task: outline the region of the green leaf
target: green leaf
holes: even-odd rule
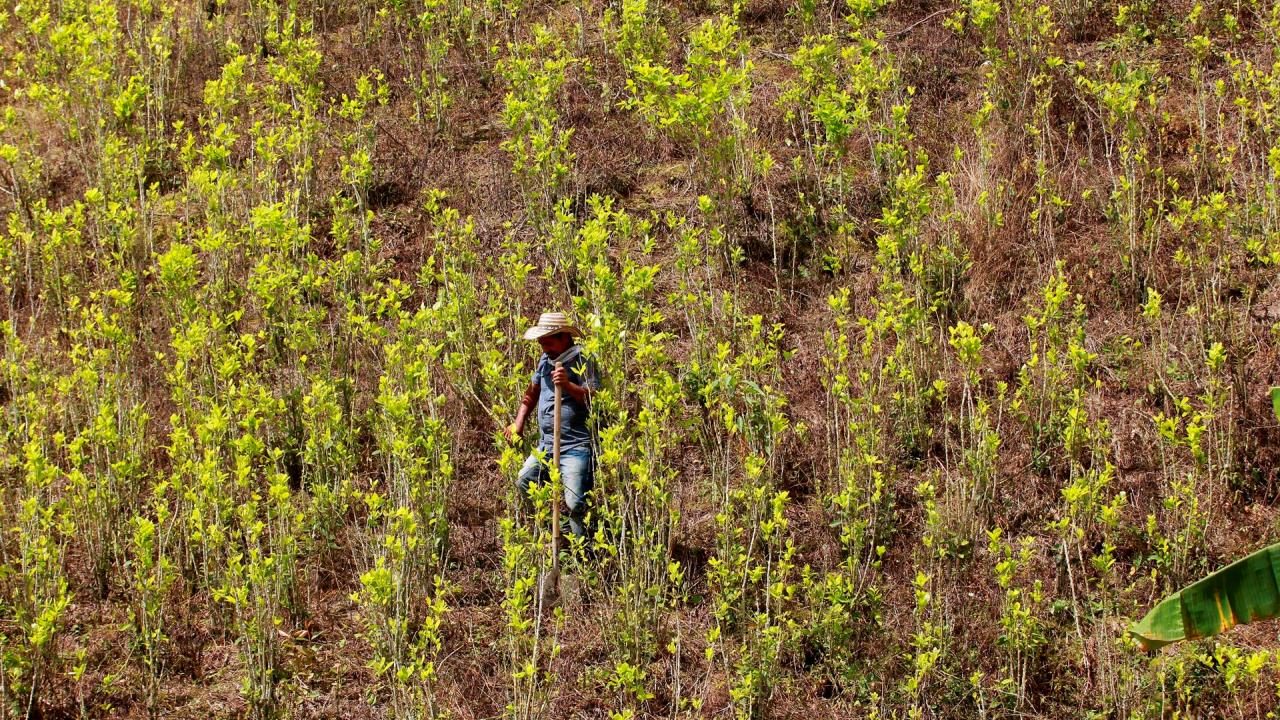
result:
[[[1276,386],[1271,388],[1270,392],[1272,401],[1273,411],[1279,421],[1280,419],[1280,386]]]
[[[1258,551],[1209,575],[1166,598],[1130,629],[1130,633],[1149,651],[1180,640],[1210,637],[1240,624],[1273,618],[1280,614],[1280,543]]]

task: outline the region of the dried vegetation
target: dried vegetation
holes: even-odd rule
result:
[[[1124,632],[1157,598],[1208,569],[1275,540],[1279,432],[1265,393],[1280,368],[1280,3],[1151,0],[751,1],[317,0],[0,0],[0,717],[745,718],[1272,717],[1280,672],[1274,625],[1143,654]],[[538,584],[550,565],[550,487],[525,512],[512,489],[523,451],[498,441],[535,358],[518,333],[544,307],[572,312],[605,376],[593,413],[600,442],[592,537],[563,551],[565,601],[545,606]]]

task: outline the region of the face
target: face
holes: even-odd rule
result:
[[[562,332],[553,335],[543,336],[537,339],[542,350],[549,356],[553,358],[561,354],[571,346],[571,338],[570,334],[566,332]]]

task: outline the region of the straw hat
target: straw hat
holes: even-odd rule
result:
[[[542,313],[536,325],[526,330],[523,336],[524,340],[535,340],[541,337],[566,332],[575,337],[582,335],[581,331],[570,323],[566,315],[558,312]]]

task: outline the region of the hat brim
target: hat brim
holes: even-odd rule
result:
[[[560,326],[538,326],[536,325],[526,330],[523,336],[524,340],[536,340],[541,337],[557,334],[563,332],[567,332],[573,337],[578,337],[582,335],[581,331],[572,325]]]

